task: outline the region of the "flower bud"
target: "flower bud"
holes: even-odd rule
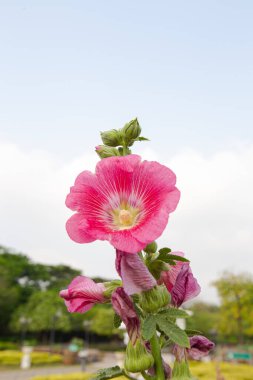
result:
[[[113,129],[108,131],[102,132],[100,133],[101,137],[102,140],[104,144],[111,147],[115,147],[121,145],[122,145],[122,136],[121,131]]]
[[[165,286],[161,285],[162,286],[156,286],[153,288],[147,291],[142,292],[140,296],[140,305],[145,312],[152,313],[156,312],[160,309],[168,305],[168,304],[170,300],[170,296]]]
[[[104,158],[115,156],[119,156],[119,152],[118,149],[111,147],[103,145],[98,145],[100,146],[96,146],[95,150],[97,154],[98,154],[101,159]]]
[[[144,371],[148,369],[154,365],[154,360],[152,354],[148,352],[145,346],[140,340],[141,339],[137,339],[136,343],[133,345],[130,340],[127,346],[124,366],[127,371],[135,373],[138,372]]]
[[[131,146],[133,142],[132,140],[134,140],[139,137],[139,136],[141,132],[141,128],[137,119],[138,118],[136,118],[125,125],[122,130],[123,136],[128,144]]]
[[[105,287],[105,291],[103,293],[104,297],[109,298],[111,298],[112,293],[117,289],[117,288],[122,286],[122,281],[120,280],[114,280],[112,281],[103,283]]]
[[[183,360],[184,361],[175,361],[172,373],[172,380],[194,380],[194,377],[191,375],[187,361]]]
[[[146,246],[144,250],[146,253],[156,253],[158,247],[156,242],[155,241],[151,243]]]

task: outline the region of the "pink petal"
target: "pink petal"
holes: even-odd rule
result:
[[[184,264],[181,269],[178,275],[174,286],[173,287],[171,292],[172,302],[173,305],[178,307],[182,305],[182,303],[183,303],[195,297],[199,294],[201,289],[196,279],[194,278],[190,268],[189,264]]]
[[[133,254],[127,253],[117,250],[116,253],[116,268],[123,281],[123,286],[126,293],[130,295],[151,289],[156,285],[156,281],[147,268],[137,253]]]
[[[185,263],[177,260],[176,265],[170,266],[168,271],[164,271],[161,273],[161,277],[159,281],[158,280],[159,284],[160,284],[164,283],[170,293],[176,281],[178,275],[181,269],[181,268]],[[182,252],[176,251],[178,252],[171,252],[171,254],[179,256],[184,257],[184,253]]]
[[[81,214],[74,214],[73,216],[69,218],[66,224],[66,229],[69,236],[72,240],[78,243],[88,243],[97,240],[88,233],[89,230],[87,221],[83,215]]]

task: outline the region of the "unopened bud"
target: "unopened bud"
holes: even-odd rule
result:
[[[172,380],[194,380],[194,376],[193,378],[192,376],[189,369],[188,363],[186,360],[180,361],[175,360],[174,365],[172,373]]]
[[[124,366],[127,371],[135,373],[147,370],[154,365],[154,360],[152,354],[148,352],[143,342],[140,341],[138,338],[134,346],[130,340],[127,346]]]
[[[141,132],[141,128],[137,119],[138,118],[136,118],[125,125],[122,130],[123,136],[128,144],[128,145],[132,145],[133,141],[134,140],[139,137]]]
[[[111,147],[110,147],[103,145],[98,145],[100,146],[96,146],[95,150],[97,154],[98,154],[101,159],[104,158],[115,156],[119,156],[119,152],[118,149]]]
[[[145,312],[152,313],[156,312],[160,309],[168,305],[170,298],[168,291],[164,285],[160,285],[162,286],[156,286],[153,288],[147,291],[142,292],[140,295],[140,305]]]
[[[122,286],[122,281],[120,280],[114,280],[112,281],[103,283],[106,289],[103,293],[104,297],[109,298],[111,298],[111,296],[114,291],[117,288]]]
[[[157,244],[155,241],[151,243],[146,246],[144,250],[147,253],[155,253],[157,252],[157,248],[158,248]]]
[[[113,129],[108,131],[102,132],[100,133],[101,137],[102,140],[104,144],[111,147],[115,147],[121,145],[122,145],[122,135],[120,130],[117,130]]]

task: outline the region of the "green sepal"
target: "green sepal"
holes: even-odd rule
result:
[[[121,318],[120,317],[116,312],[114,315],[114,326],[115,328],[119,328],[122,322]]]
[[[160,311],[158,314],[158,315],[163,317],[166,318],[172,319],[177,318],[189,318],[190,315],[186,312],[184,310],[171,307],[169,307],[165,309]]]
[[[166,271],[169,269],[167,265],[163,262],[165,261],[157,260],[157,259],[155,260],[148,260],[147,259],[146,264],[150,272],[157,280],[160,278],[161,274],[162,271]]]

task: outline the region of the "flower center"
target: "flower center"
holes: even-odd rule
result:
[[[114,228],[118,230],[130,229],[132,227],[137,224],[140,216],[140,210],[139,208],[130,206],[127,202],[122,202],[119,206],[118,208],[111,210],[110,214],[111,222]]]
[[[133,217],[132,213],[128,210],[127,210],[124,209],[119,211],[118,218],[120,225],[125,226],[131,226],[133,222]]]

